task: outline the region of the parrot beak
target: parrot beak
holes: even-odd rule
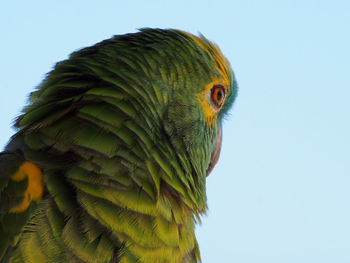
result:
[[[222,131],[221,124],[218,128],[217,135],[216,144],[211,154],[211,159],[209,165],[207,169],[206,176],[210,176],[209,175],[215,166],[218,161],[220,155],[222,142]]]

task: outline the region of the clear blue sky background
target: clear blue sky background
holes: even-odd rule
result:
[[[237,263],[271,263],[350,262],[350,159],[349,119],[350,109],[350,1],[329,0],[259,1],[236,0],[198,1],[190,0],[182,1],[91,1],[85,0],[29,1],[7,0],[0,4],[0,146],[4,145],[12,133],[11,122],[25,103],[27,95],[40,81],[56,62],[66,58],[68,54],[79,48],[93,44],[112,35],[133,32],[138,28],[145,27],[178,28],[194,33],[199,31],[218,44],[229,59],[236,73],[240,88],[239,96],[231,115],[224,124],[224,145],[220,163],[208,179],[208,195],[210,211],[197,231],[204,263],[228,262]]]

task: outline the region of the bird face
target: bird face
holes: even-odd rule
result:
[[[210,83],[206,85],[202,93],[200,93],[198,97],[199,103],[205,116],[206,122],[211,126],[216,125],[217,132],[216,133],[216,138],[214,138],[214,146],[210,156],[210,161],[208,167],[206,171],[206,177],[210,174],[213,169],[218,161],[220,156],[222,141],[222,129],[220,121],[218,122],[217,120],[221,110],[225,103],[228,93],[229,95],[230,89],[228,83],[228,81],[222,78],[223,79],[216,79]]]
[[[218,47],[202,37],[201,38],[187,34],[196,45],[196,52],[188,52],[185,57],[177,57],[172,63],[175,71],[187,58],[189,62],[184,68],[186,74],[179,82],[170,84],[176,92],[174,92],[169,100],[166,119],[166,125],[167,131],[174,144],[178,146],[178,152],[185,151],[190,155],[190,159],[195,160],[199,167],[196,169],[203,172],[206,176],[212,171],[219,158],[222,141],[222,131],[221,124],[223,117],[228,111],[232,104],[236,94],[237,89],[232,71],[228,62],[221,52]]]

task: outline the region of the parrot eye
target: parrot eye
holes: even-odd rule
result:
[[[223,85],[219,84],[216,85],[215,84],[211,90],[211,100],[216,107],[219,108],[221,107],[225,99],[226,95],[226,91]]]

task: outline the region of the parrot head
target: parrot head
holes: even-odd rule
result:
[[[205,208],[205,177],[209,175],[219,159],[222,141],[222,122],[232,105],[237,95],[237,84],[229,63],[220,50],[218,46],[208,40],[202,34],[198,37],[181,31],[169,31],[165,37],[160,36],[157,42],[153,40],[151,53],[155,52],[155,67],[151,78],[157,80],[158,89],[164,98],[164,104],[160,104],[161,114],[160,125],[164,130],[167,138],[175,149],[181,160],[190,160],[190,164],[183,167],[190,166],[186,175],[190,177],[198,197],[197,203],[203,212]],[[141,34],[149,32],[146,28]],[[171,36],[167,37],[170,32]]]
[[[16,125],[20,129],[19,134],[30,133],[34,130],[40,130],[54,126],[56,145],[61,141],[68,141],[62,136],[60,122],[71,113],[92,114],[96,120],[118,126],[117,136],[122,139],[108,144],[108,157],[121,156],[127,159],[125,152],[138,152],[129,167],[141,167],[149,160],[154,160],[160,166],[165,175],[161,176],[165,184],[169,186],[171,192],[182,192],[180,196],[187,195],[188,203],[192,210],[200,213],[206,210],[205,178],[211,172],[219,157],[222,139],[222,121],[233,103],[237,93],[237,85],[229,63],[217,46],[202,36],[197,36],[178,30],[146,29],[136,33],[120,35],[72,53],[69,59],[59,62],[30,98],[30,104],[19,118]],[[66,136],[75,137],[71,142],[82,141],[79,125],[74,123],[69,125],[72,132]],[[118,109],[112,120],[107,119],[101,110],[106,103]],[[90,113],[89,103],[95,107],[97,112]],[[88,142],[84,141],[84,147],[89,149]],[[107,128],[101,124],[101,131]],[[124,128],[128,134],[122,133]]]
[[[186,151],[192,160],[197,160],[196,172],[202,174],[204,170],[207,177],[218,161],[220,153],[222,141],[222,122],[223,118],[232,105],[237,93],[237,87],[233,73],[228,62],[216,45],[210,42],[203,36],[199,37],[185,33],[189,38],[197,44],[197,50],[185,52],[175,63],[179,65],[171,69],[175,71],[186,61],[194,64],[182,67],[185,71],[182,78],[173,86],[174,92],[170,96],[170,101],[167,106],[166,130],[172,140],[177,147],[178,152]]]

